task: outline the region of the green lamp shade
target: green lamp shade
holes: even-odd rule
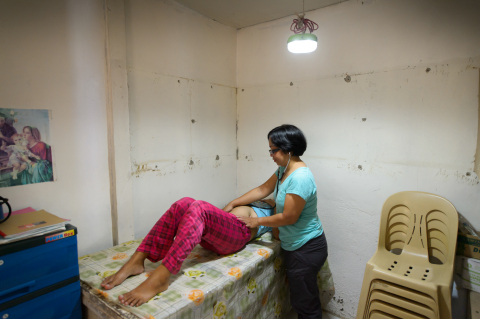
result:
[[[289,51],[293,53],[307,53],[315,51],[317,47],[317,38],[315,35],[311,34],[296,34],[289,37],[287,42],[288,48]]]

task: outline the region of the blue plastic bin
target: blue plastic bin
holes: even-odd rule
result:
[[[37,292],[24,296],[3,304],[3,307],[0,304],[0,318],[17,319],[33,318],[38,319],[82,319],[81,306],[81,290],[79,280],[76,281],[60,288],[56,288],[63,283],[58,283],[52,286],[37,291]],[[17,304],[7,309],[2,309],[6,306],[13,303]],[[32,299],[30,299],[32,295],[40,295]],[[44,291],[53,290],[52,291],[42,294]]]
[[[79,275],[78,261],[77,242],[76,236],[66,238],[48,243],[32,248],[26,249],[9,254],[0,257],[2,264],[0,267],[0,305],[4,303],[65,280]]]

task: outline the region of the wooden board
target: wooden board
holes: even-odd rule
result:
[[[136,315],[124,309],[119,305],[113,302],[108,300],[99,293],[93,288],[81,282],[82,294],[83,314],[83,319],[136,319],[141,318]]]
[[[470,291],[469,302],[470,302],[471,312],[471,319],[480,319],[480,293],[472,291]]]

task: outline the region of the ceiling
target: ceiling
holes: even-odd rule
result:
[[[225,25],[238,29],[293,15],[297,12],[301,13],[303,9],[303,0],[174,0],[177,2],[193,10]],[[304,8],[305,12],[317,9],[348,0],[304,0]]]

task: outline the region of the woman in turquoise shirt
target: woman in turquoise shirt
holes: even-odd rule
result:
[[[292,125],[282,125],[271,130],[268,134],[270,156],[279,167],[271,177],[262,185],[250,191],[229,203],[223,210],[230,211],[235,207],[248,204],[266,197],[273,192],[276,206],[276,214],[272,216],[259,218],[237,217],[249,227],[255,227],[262,226],[273,227],[274,237],[280,238],[282,248],[284,252],[292,306],[298,314],[298,318],[322,318],[322,314],[317,283],[317,275],[328,255],[327,244],[322,225],[317,214],[317,190],[313,175],[310,170],[300,158],[306,149],[307,142],[301,130]]]

